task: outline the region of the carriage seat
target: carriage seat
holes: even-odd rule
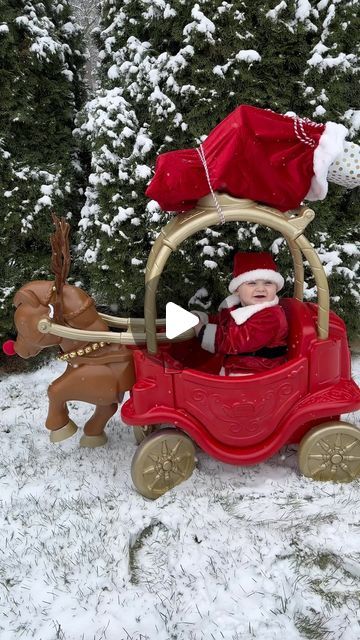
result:
[[[279,303],[284,310],[288,323],[288,347],[287,360],[306,355],[312,343],[317,340],[317,334],[316,327],[314,323],[313,315],[307,303],[302,302],[294,298],[282,298]]]
[[[312,312],[308,303],[301,302],[293,298],[282,298],[280,303],[287,317],[289,331],[288,336],[288,345],[287,360],[294,359],[301,356],[307,355],[312,342],[317,340],[317,334]],[[161,345],[161,351],[167,351],[176,362],[182,367],[186,367],[214,375],[218,375],[222,365],[222,356],[219,354],[213,354],[202,349],[197,337],[184,342],[175,342],[165,345]]]

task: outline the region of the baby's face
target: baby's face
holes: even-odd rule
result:
[[[267,280],[260,279],[256,280],[250,281],[241,284],[235,292],[239,297],[242,305],[245,306],[266,302],[270,302],[274,300],[277,292],[277,288],[276,284]]]

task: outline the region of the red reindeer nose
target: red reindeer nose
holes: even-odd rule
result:
[[[2,348],[3,352],[8,356],[11,356],[16,355],[16,352],[14,348],[14,344],[15,344],[14,340],[7,340],[4,344],[3,342]]]

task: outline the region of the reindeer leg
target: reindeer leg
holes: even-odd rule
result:
[[[95,447],[104,445],[107,441],[107,437],[104,431],[106,425],[109,419],[113,416],[117,409],[118,405],[117,402],[109,405],[103,406],[97,405],[93,414],[84,426],[84,434],[80,440],[80,446],[85,447]]]
[[[69,417],[66,401],[61,393],[64,375],[63,375],[48,386],[48,395],[49,405],[47,418],[45,424],[46,428],[50,430],[50,441],[55,443],[67,439],[76,433],[77,427],[73,421]]]

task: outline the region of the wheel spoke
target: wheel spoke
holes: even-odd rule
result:
[[[334,446],[339,449],[340,447],[341,449],[341,433],[339,432],[337,432],[335,438],[335,442]]]
[[[152,484],[149,484],[148,486],[150,490],[153,490],[158,481],[161,479],[161,474],[157,474]]]
[[[155,466],[151,466],[143,470],[143,475],[146,475],[150,473],[154,473],[156,471],[156,467]]]
[[[173,468],[173,473],[182,477],[183,478],[187,477],[186,476],[186,473],[185,473],[177,466]]]
[[[355,479],[356,475],[352,473],[351,469],[345,464],[343,463],[342,462],[340,466],[344,472],[349,476],[351,480]]]
[[[185,452],[181,455],[176,457],[174,461],[175,463],[179,464],[183,463],[181,462],[188,459],[190,454],[187,452]]]
[[[324,457],[323,454],[309,454],[308,457],[310,459],[314,459],[323,460]]]
[[[168,444],[166,439],[164,439],[161,445],[161,454],[163,457],[168,458],[169,456],[169,449]]]
[[[318,442],[319,446],[325,450],[327,452],[331,449],[330,445],[324,439],[320,439]]]
[[[171,452],[172,456],[176,456],[176,454],[181,445],[181,440],[179,439],[177,443],[175,445]]]
[[[322,464],[321,466],[316,468],[312,473],[312,477],[315,479],[321,480],[326,470],[323,466]]]
[[[344,449],[345,451],[349,451],[355,446],[358,444],[360,444],[360,442],[357,438],[355,439],[347,445],[345,445]]]
[[[328,461],[326,462],[324,462],[321,464],[316,465],[316,467],[313,471],[312,473],[313,477],[316,475],[325,473],[325,472],[329,467],[331,463]]]

